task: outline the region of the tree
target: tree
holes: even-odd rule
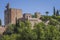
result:
[[[59,11],[57,9],[56,16],[59,16]]]
[[[3,35],[1,39],[2,40],[60,40],[59,36],[60,38],[60,31],[57,27],[57,25],[56,27],[54,23],[53,23],[54,25],[48,24],[50,25],[46,25],[42,22],[37,24],[35,24],[33,29],[31,29],[31,25],[29,21],[21,22],[23,21],[19,22],[19,26],[15,25],[10,25],[8,28],[6,32],[8,31],[12,33],[9,35],[9,33]],[[55,22],[56,23],[58,24],[59,23]],[[53,22],[54,22],[55,21],[51,21]],[[17,29],[17,33],[16,31]]]
[[[10,24],[10,26],[9,24],[5,32],[4,31],[4,35],[10,35],[16,32],[15,30],[14,32],[14,30],[16,26],[14,24]]]
[[[55,19],[51,18],[49,24],[54,26],[59,25],[60,25],[60,23]]]
[[[2,40],[10,40],[10,37],[8,35],[4,35],[2,38]]]
[[[51,40],[59,40],[60,39],[59,36],[60,35],[58,30],[57,27],[50,25],[49,28],[49,32],[50,32],[47,38]],[[57,34],[58,34],[58,35],[57,36]]]
[[[37,36],[37,40],[45,40],[45,39],[44,35],[45,37],[44,28],[45,27],[44,23],[40,22],[42,23],[37,23],[39,24],[35,25],[35,31]]]
[[[3,35],[3,36],[1,40],[19,40],[20,36],[19,34],[13,34],[11,35]]]
[[[53,15],[56,16],[55,7],[53,7]]]
[[[18,34],[21,36],[17,39],[22,40],[31,40],[35,39],[35,33],[32,31],[30,22],[29,21],[25,21],[25,22],[20,21],[19,26],[18,28],[17,26],[18,32]]]
[[[49,12],[47,10],[46,12],[46,16],[48,16]]]
[[[1,20],[0,18],[0,25],[2,25]]]

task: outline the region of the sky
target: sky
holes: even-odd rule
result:
[[[60,10],[60,0],[0,0],[0,18],[2,21],[2,25],[4,25],[4,13],[5,7],[9,1],[10,4],[10,8],[22,9],[23,13],[29,13],[34,14],[36,12],[40,12],[42,14],[40,15],[45,15],[45,12],[48,11],[50,16],[51,15],[53,14],[53,7],[57,8],[55,9],[58,10],[56,9]]]

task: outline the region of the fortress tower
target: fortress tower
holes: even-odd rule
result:
[[[15,24],[16,23],[16,19],[19,20],[17,19],[22,18],[22,10],[20,9],[10,8],[9,2],[6,7],[6,10],[4,12],[4,19],[5,25],[11,24]]]
[[[41,16],[40,12],[35,12],[35,18],[41,18]]]

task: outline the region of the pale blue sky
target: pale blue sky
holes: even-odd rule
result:
[[[44,15],[46,11],[49,11],[49,15],[52,15],[53,11],[53,6],[55,6],[55,8],[59,10],[60,8],[60,0],[0,0],[0,18],[2,21],[3,26],[4,24],[4,13],[5,7],[8,2],[10,3],[10,7],[13,8],[22,9],[23,11],[23,13],[28,13],[26,12],[33,14],[35,14],[33,13],[38,11],[39,12],[42,12],[40,13]]]

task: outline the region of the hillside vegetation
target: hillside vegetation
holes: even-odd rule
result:
[[[60,40],[60,16],[42,16],[41,19],[43,21],[43,22],[37,24],[35,24],[33,29],[30,28],[32,27],[29,21],[16,23],[14,26],[14,24],[10,24],[6,31],[5,31],[3,35],[0,39],[1,40]],[[49,21],[48,25],[44,25],[46,24],[42,23],[47,21],[48,19]]]

